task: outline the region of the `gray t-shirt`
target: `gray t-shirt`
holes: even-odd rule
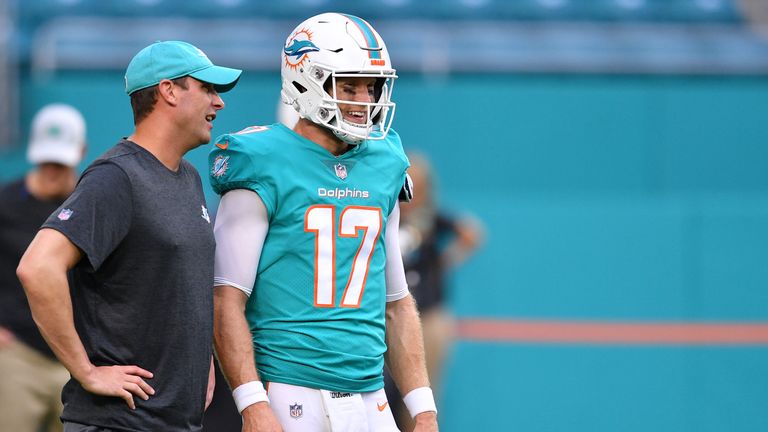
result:
[[[184,159],[177,172],[170,171],[145,149],[124,139],[87,168],[75,191],[42,226],[62,232],[85,256],[69,275],[76,328],[94,365],[137,365],[154,373],[154,378],[147,380],[157,392],[147,401],[134,397],[138,409],[131,411],[123,399],[99,396],[86,392],[73,378],[65,387],[63,420],[124,431],[200,431],[212,349],[213,304],[212,298],[214,251],[215,243],[198,172]]]

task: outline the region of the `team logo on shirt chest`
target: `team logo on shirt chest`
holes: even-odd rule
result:
[[[204,220],[210,224],[210,219],[209,214],[207,208],[203,205],[201,205],[202,212],[201,216]]]
[[[346,179],[348,175],[347,167],[344,164],[338,163],[334,165],[334,170],[337,177],[342,180]]]

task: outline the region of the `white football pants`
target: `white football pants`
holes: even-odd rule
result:
[[[285,432],[399,432],[388,403],[384,389],[366,393],[351,393],[320,390],[280,383],[269,383],[267,390],[271,407],[282,426]]]

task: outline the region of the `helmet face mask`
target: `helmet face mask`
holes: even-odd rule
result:
[[[388,52],[378,33],[365,21],[353,16],[334,13],[325,13],[311,18],[300,24],[289,36],[283,49],[281,73],[282,79],[282,100],[296,109],[300,116],[329,129],[340,139],[351,144],[357,144],[367,139],[374,140],[385,138],[393,121],[395,105],[391,100],[394,82],[397,77],[391,66]],[[367,102],[340,99],[337,81],[341,78],[375,78],[374,100]],[[344,119],[340,104],[359,107],[367,113],[365,123],[354,123]]]

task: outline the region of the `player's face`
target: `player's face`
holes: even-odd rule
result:
[[[224,108],[224,103],[212,84],[199,81],[191,77],[187,79],[187,90],[180,90],[184,96],[184,100],[182,104],[184,111],[183,128],[189,128],[195,146],[208,143],[211,139],[211,131],[213,127],[213,123],[218,111]]]
[[[358,102],[369,103],[374,102],[374,87],[377,79],[370,77],[352,77],[350,78],[338,78],[336,81],[336,98],[340,100]],[[353,104],[345,104],[339,103],[338,106],[341,111],[343,119],[351,123],[360,124],[364,124],[368,123],[370,107]]]

